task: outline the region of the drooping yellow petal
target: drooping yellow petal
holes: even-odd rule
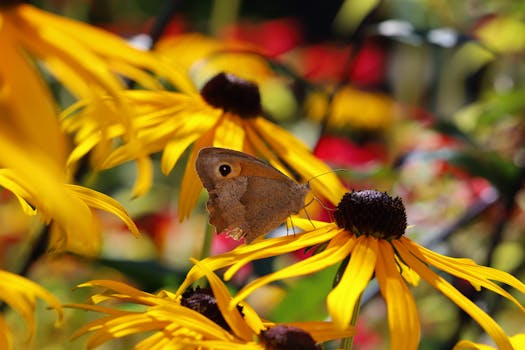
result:
[[[203,187],[198,177],[195,167],[195,163],[198,153],[201,148],[210,146],[212,145],[215,132],[215,127],[213,127],[195,142],[183,175],[179,197],[179,205],[178,205],[180,220],[189,217],[190,213],[194,206]]]
[[[429,284],[438,290],[462,309],[474,319],[494,340],[500,349],[511,350],[513,349],[508,338],[502,328],[488,315],[476,305],[457,290],[444,279],[436,274],[428,267],[415,257],[417,254],[416,248],[410,246],[401,240],[395,240],[393,243],[401,258]]]
[[[227,148],[242,151],[245,137],[245,133],[242,127],[241,118],[235,115],[229,113],[225,113],[221,118],[216,129],[213,145],[215,147]]]
[[[417,245],[413,242],[405,238],[402,243],[409,246],[411,251],[420,259],[441,270],[463,279],[476,286],[486,288],[506,298],[512,302],[525,312],[525,309],[516,298],[496,284],[489,280],[493,280],[505,283],[515,288],[525,294],[525,284],[513,276],[503,271],[488,267],[479,265],[469,259],[460,259],[444,256]]]
[[[121,282],[110,280],[92,280],[81,284],[77,286],[77,288],[94,287],[102,287],[106,288],[110,290],[116,291],[120,294],[132,298],[135,302],[140,303],[147,305],[152,305],[156,304],[149,301],[149,299],[154,297],[153,295],[142,291]]]
[[[111,213],[115,215],[123,221],[129,229],[137,238],[141,235],[133,220],[129,216],[124,207],[116,200],[106,195],[88,188],[76,185],[66,184],[66,187],[69,189],[91,207],[103,210]]]
[[[255,121],[257,128],[263,139],[268,142],[279,156],[306,180],[312,180],[310,184],[315,193],[319,194],[325,197],[334,204],[337,204],[346,191],[340,180],[328,165],[311,154],[311,153],[305,145],[287,131],[262,118],[257,118]]]
[[[495,350],[495,348],[489,345],[477,343],[471,341],[465,340],[461,340],[454,346],[453,350]],[[525,334],[517,334],[510,337],[510,341],[514,348],[515,349],[525,349]]]
[[[453,349],[454,350],[495,350],[495,348],[489,345],[476,343],[472,341],[464,340],[462,340],[456,344]]]
[[[345,237],[340,235],[331,241],[339,241],[319,253],[301,261],[255,280],[243,287],[232,300],[230,304],[230,308],[235,306],[238,302],[244,299],[256,289],[264,285],[266,285],[274,281],[288,278],[301,276],[313,273],[333,265],[341,261],[352,251],[352,247],[356,244],[356,240],[349,240]],[[344,325],[341,329],[345,328]]]
[[[377,239],[371,237],[361,236],[358,237],[352,250],[349,262],[338,285],[328,294],[327,299],[328,310],[335,324],[339,329],[343,329],[348,326],[357,301],[372,277],[377,259],[378,251]]]
[[[247,143],[252,149],[252,147],[266,159],[267,159],[270,164],[278,170],[290,177],[293,177],[288,168],[287,168],[282,164],[282,160],[278,159],[278,157],[268,146],[258,133],[257,126],[252,120],[245,120],[243,122],[247,136]]]
[[[58,300],[49,292],[39,285],[23,277],[6,271],[0,270],[0,286],[2,290],[0,298],[3,301],[21,315],[28,327],[29,337],[33,336],[35,328],[34,311],[37,297],[43,300],[56,311],[58,318],[57,323],[61,322],[63,315],[62,308]],[[4,340],[8,342],[8,334]]]
[[[379,241],[379,255],[378,253],[375,272],[381,293],[386,302],[390,335],[390,349],[417,349],[420,339],[420,325],[416,306],[410,290],[396,268],[396,263],[393,250],[389,243],[385,241]]]
[[[240,253],[235,262],[224,274],[224,278],[227,280],[231,279],[238,270],[249,262],[267,257],[270,255],[276,255],[288,253],[305,247],[314,246],[322,242],[335,238],[342,231],[329,224],[310,232],[292,236],[276,238],[271,240],[267,239],[260,242],[250,244],[249,247],[256,245],[261,249],[248,249],[248,247],[238,247],[232,254]],[[347,235],[339,235],[341,239],[335,241],[340,242],[347,239]]]
[[[177,69],[173,66],[170,66],[157,59],[149,52],[143,51],[136,49],[123,39],[113,34],[87,24],[76,21],[46,12],[29,5],[20,5],[15,8],[17,16],[26,23],[34,25],[41,32],[46,30],[53,31],[53,35],[59,33],[63,34],[60,39],[74,39],[79,47],[86,47],[94,54],[113,64],[107,66],[117,70],[120,66],[115,63],[117,63],[139,68],[153,72],[166,78],[175,86],[186,91],[192,91],[193,89],[188,83],[181,69]],[[143,86],[149,86],[150,79],[143,79],[135,74],[131,78],[137,78],[137,82]],[[50,41],[58,45],[63,44],[67,41],[59,41],[57,37],[51,36],[56,41]],[[124,75],[129,69],[125,68],[121,70],[116,71]]]
[[[171,171],[183,153],[200,135],[196,133],[192,133],[175,139],[172,141],[168,142],[164,149],[161,161],[161,169],[164,175],[168,175]]]
[[[244,244],[229,252],[202,260],[201,263],[206,265],[212,271],[232,265],[232,266],[225,274],[225,279],[228,280],[232,277],[234,272],[245,264],[235,264],[241,260],[249,261],[264,258],[270,256],[291,252],[306,247],[313,246],[322,242],[329,240],[341,232],[333,223],[325,226],[309,233],[299,234],[294,237],[290,236],[267,239],[248,245]],[[203,276],[202,271],[194,266],[187,274],[185,279],[181,284],[176,293],[177,295],[181,295],[189,286]]]
[[[144,194],[150,189],[153,182],[153,165],[151,159],[147,156],[143,156],[136,159],[137,169],[137,178],[134,185],[132,189],[132,197],[138,197]]]
[[[226,322],[231,328],[234,334],[238,336],[238,337],[247,341],[251,341],[256,333],[257,335],[261,329],[255,330],[250,329],[239,312],[236,307],[231,309],[229,307],[231,299],[230,293],[222,281],[210,270],[204,265],[193,259],[192,261],[196,266],[202,270],[210,284],[219,309]]]
[[[34,10],[33,14],[44,12],[25,4],[24,6],[18,6],[12,10],[14,15],[15,11],[17,15],[9,18],[13,20],[13,24],[18,32],[17,38],[33,53],[44,61],[52,54],[53,59],[49,63],[51,69],[59,62],[62,64],[67,63],[79,75],[83,77],[84,81],[93,83],[114,97],[118,97],[118,91],[124,88],[123,84],[108,68],[103,60],[86,47],[70,36],[64,31],[37,21],[35,16],[24,17],[28,9]],[[63,82],[68,88],[72,88],[68,83],[67,77],[61,76]],[[81,94],[86,92],[85,88],[81,91],[70,91],[75,94]],[[83,63],[87,61],[91,63],[88,65]],[[77,95],[80,97],[86,97],[88,96]]]
[[[30,62],[17,45],[10,41],[10,32],[11,26],[7,23],[3,23],[0,27],[0,52],[2,52],[2,64],[0,68],[0,77],[2,84],[0,91],[0,114],[4,122],[0,123],[0,128],[8,128],[10,132],[15,132],[19,143],[30,141],[53,159],[60,165],[65,159],[67,150],[65,137],[60,131],[56,113],[56,108],[51,93],[41,77]]]
[[[414,286],[418,286],[419,285],[420,277],[416,272],[399,259],[399,258],[396,254],[395,258],[396,264],[401,275],[405,280],[405,281]]]
[[[69,249],[68,244],[84,242],[87,248],[91,244],[92,234],[97,228],[96,223],[87,205],[79,198],[68,191],[64,184],[58,181],[62,177],[60,171],[51,159],[29,145],[21,149],[17,143],[6,136],[0,138],[0,147],[3,151],[0,161],[0,165],[9,168],[9,173],[3,171],[3,177],[10,176],[11,183],[17,183],[19,187],[24,189],[23,193],[17,193],[37,209],[45,221],[53,220],[54,225],[60,232],[62,246],[56,248],[62,248]],[[81,247],[81,244],[76,244],[75,247]],[[16,191],[15,187],[9,189]]]

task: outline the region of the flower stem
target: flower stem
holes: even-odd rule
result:
[[[17,274],[26,277],[28,274],[30,269],[34,263],[42,257],[45,253],[49,242],[50,234],[50,225],[44,225],[41,229],[37,236],[32,244],[31,249],[24,262]],[[0,313],[6,312],[7,304],[1,301],[0,306]]]
[[[333,285],[333,289],[338,285],[347,266],[350,258],[348,255],[341,263],[336,274],[334,278]],[[356,325],[360,310],[362,297],[362,293],[357,300],[354,308],[350,322],[350,325],[354,327]],[[351,350],[352,348],[354,336],[350,336],[352,337],[345,338],[341,341],[341,345],[344,350]]]
[[[361,294],[357,300],[353,311],[351,320],[350,321],[350,325],[354,327],[355,328],[359,314],[360,311],[362,294]],[[354,336],[349,337],[342,340],[342,346],[344,350],[351,350],[353,345]]]
[[[206,227],[204,239],[201,252],[200,259],[202,259],[206,258],[210,256],[212,240],[213,240],[214,232],[213,226],[209,225],[206,226]]]

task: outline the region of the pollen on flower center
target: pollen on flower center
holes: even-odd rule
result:
[[[363,234],[382,239],[391,240],[400,238],[404,234],[407,224],[406,213],[401,198],[397,197],[393,198],[386,193],[372,190],[346,192],[333,215],[338,226],[352,232],[358,236]]]
[[[250,118],[262,114],[261,100],[259,90],[257,85],[251,82],[238,77],[232,74],[222,72],[210,79],[201,90],[201,95],[206,102],[213,106],[238,115],[245,118]]]

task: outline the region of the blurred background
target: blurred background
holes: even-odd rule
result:
[[[410,226],[406,234],[425,247],[450,256],[463,257],[509,272],[522,281],[525,274],[525,193],[524,189],[525,145],[525,1],[494,0],[300,1],[253,0],[177,1],[115,0],[109,1],[51,0],[30,2],[42,9],[85,22],[120,35],[143,49],[161,49],[164,40],[178,40],[180,47],[167,55],[187,55],[188,74],[197,88],[213,75],[223,70],[249,76],[238,61],[233,65],[230,55],[244,55],[246,60],[259,60],[264,79],[259,80],[264,114],[305,141],[319,157],[338,170],[349,189],[374,188],[403,198]],[[128,281],[144,291],[175,290],[190,266],[189,257],[201,258],[208,217],[204,207],[207,196],[203,191],[200,204],[188,220],[180,222],[177,213],[177,196],[184,164],[178,164],[169,177],[160,174],[160,155],[154,155],[156,175],[152,190],[140,198],[131,199],[130,188],[136,175],[134,166],[127,164],[88,176],[88,186],[113,196],[127,207],[144,235],[136,240],[121,223],[109,216],[103,216],[103,246],[100,256],[87,258],[65,254],[43,258],[31,268],[30,277],[43,285],[63,302],[84,302],[91,290],[72,290],[72,286],[96,278]],[[275,321],[326,319],[325,299],[337,267],[315,275],[266,287],[247,299],[265,317]],[[461,337],[477,338],[481,331],[449,301],[423,284],[414,290],[422,324],[421,349],[447,349]],[[14,272],[31,245],[30,233],[38,224],[20,211],[15,199],[5,191],[0,192],[0,244],[4,267]],[[37,337],[30,345],[18,338],[20,348],[51,349],[85,349],[85,336],[72,342],[69,338],[73,331],[98,315],[67,309],[63,328],[54,329],[54,315],[39,309]],[[372,282],[365,294],[354,347],[360,350],[389,348],[384,304]],[[477,292],[467,283],[455,279],[454,285],[486,309],[510,335],[525,331],[520,311],[492,295]],[[256,262],[244,268],[230,285],[234,291],[250,280],[304,257],[306,252]],[[232,249],[238,243],[226,237],[216,236],[210,247],[211,255]],[[128,349],[133,339],[111,341],[100,349]],[[8,318],[24,334],[24,325],[17,314],[8,313]],[[65,108],[71,101],[56,88]],[[320,208],[312,217],[329,219]],[[202,49],[203,42],[213,43],[218,49]],[[236,44],[248,49],[242,54],[232,49]]]

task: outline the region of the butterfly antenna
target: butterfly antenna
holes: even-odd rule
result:
[[[307,182],[308,187],[310,187],[310,182],[315,179],[322,176],[333,173],[338,172],[348,172],[348,169],[338,168],[340,169],[335,169],[319,174],[314,176],[310,178]]]

